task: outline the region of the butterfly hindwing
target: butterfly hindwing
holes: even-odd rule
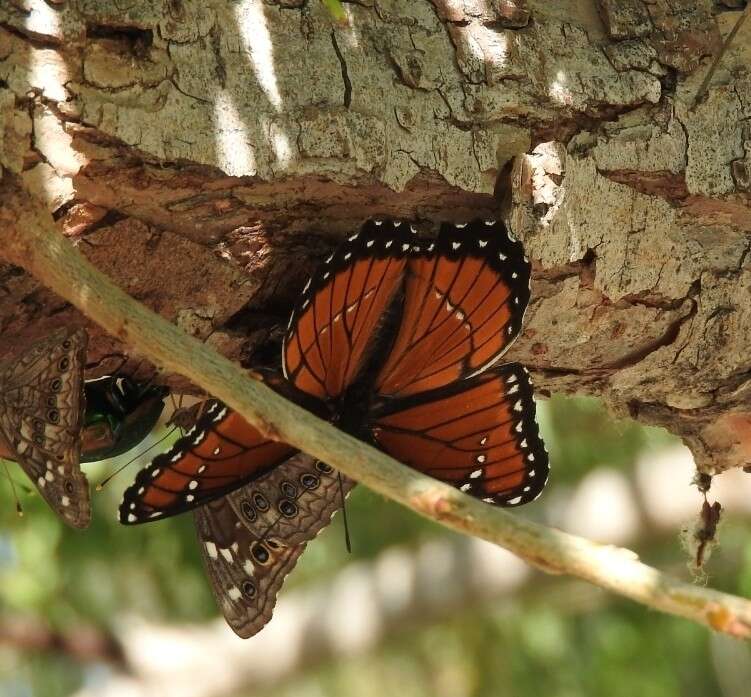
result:
[[[520,242],[512,238],[502,222],[476,220],[464,225],[443,224],[436,241],[423,241],[420,254],[410,259],[407,265],[401,319],[390,353],[380,371],[374,387],[377,393],[391,397],[405,397],[441,387],[477,374],[497,362],[519,333],[529,298],[530,266]]]
[[[336,472],[329,466],[303,453],[299,453],[253,483],[231,493],[227,497],[236,514],[258,538],[270,537],[282,540],[286,545],[294,545],[310,541],[330,522],[331,518],[342,506],[342,498],[350,492],[354,485],[354,481]]]
[[[174,444],[169,451],[155,457],[149,466],[139,472],[134,483],[125,491],[120,510],[120,523],[135,524],[184,512],[218,498],[269,471],[292,455],[296,451],[285,444],[267,439],[239,415],[219,401],[211,399],[207,401],[206,407],[194,427]]]
[[[547,453],[538,432],[531,383],[526,369],[516,362],[489,369],[465,382],[398,402],[388,410],[374,417],[370,427],[376,444],[396,459],[484,501],[505,506],[521,505],[537,497],[545,485],[549,470]]]
[[[83,373],[87,340],[87,333],[82,329],[61,329],[0,369],[0,434],[21,466],[37,487],[41,495],[64,521],[77,528],[87,527],[91,515],[88,482],[80,467],[80,434],[85,406]]]
[[[285,576],[291,571],[306,545],[325,527],[342,504],[342,497],[352,489],[354,482],[344,476],[339,483],[337,472],[304,453],[298,453],[264,476],[226,496],[196,509],[195,520],[205,564],[216,600],[228,623],[239,636],[248,637],[259,631],[270,619]]]
[[[242,638],[247,638],[258,632],[271,618],[277,595],[287,574],[292,570],[305,545],[283,546],[273,539],[260,541],[249,531],[238,517],[226,498],[221,498],[209,502],[193,511],[200,546],[210,583],[218,605],[231,628]]]

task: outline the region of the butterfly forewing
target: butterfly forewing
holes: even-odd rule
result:
[[[355,380],[368,358],[384,314],[401,286],[408,257],[419,252],[418,240],[405,224],[386,221],[371,222],[364,226],[360,233],[353,235],[325,260],[304,291],[300,301],[292,316],[284,344],[283,357],[285,374],[295,387],[322,400],[338,398]]]
[[[481,372],[499,359],[519,333],[523,315],[529,300],[530,267],[520,243],[512,239],[501,222],[476,220],[463,226],[444,224],[436,241],[422,243],[422,254],[410,259],[407,266],[403,310],[397,334],[387,360],[381,369],[375,385],[376,392],[393,397],[408,396],[443,386]]]
[[[184,512],[220,497],[271,470],[294,453],[294,449],[284,444],[267,439],[239,415],[217,400],[209,400],[196,425],[167,452],[156,457],[149,466],[139,472],[134,483],[125,491],[120,510],[120,523],[135,524]]]
[[[398,460],[487,502],[507,506],[521,505],[537,497],[545,485],[548,474],[548,457],[535,420],[535,407],[528,373],[521,365],[513,363],[497,367],[457,385],[420,395],[391,407],[389,412],[376,416],[371,424],[372,434],[379,447]]]
[[[88,483],[80,468],[80,433],[85,405],[83,381],[87,335],[83,329],[61,329],[0,369],[0,435],[46,501],[65,522],[77,528],[86,527],[90,520],[90,504]]]

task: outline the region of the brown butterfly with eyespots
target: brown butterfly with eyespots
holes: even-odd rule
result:
[[[0,366],[0,442],[7,457],[18,462],[54,511],[68,524],[76,528],[87,528],[91,515],[88,481],[80,468],[80,435],[85,407],[83,370],[85,365],[87,338],[86,330],[62,328],[33,346],[27,351]]]

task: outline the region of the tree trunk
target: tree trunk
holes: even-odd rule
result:
[[[42,198],[64,231],[89,259],[133,296],[231,358],[242,361],[277,337],[307,276],[337,240],[372,216],[407,217],[427,232],[440,220],[507,214],[533,262],[532,299],[523,334],[508,355],[530,366],[541,393],[574,392],[598,395],[615,411],[681,434],[707,473],[751,463],[751,75],[751,21],[739,31],[705,91],[700,84],[741,12],[707,0],[568,0],[552,3],[535,0],[368,0],[346,5],[347,23],[337,24],[318,0],[218,2],[133,0],[125,10],[114,0],[13,0],[0,4],[0,163]],[[61,323],[85,321],[76,311],[19,269],[0,262],[0,357]],[[124,348],[92,326],[91,359]]]

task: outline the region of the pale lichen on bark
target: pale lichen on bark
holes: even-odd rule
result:
[[[499,214],[494,190],[509,186],[499,175],[514,157],[512,222],[534,263],[533,298],[524,334],[508,356],[530,364],[541,392],[582,392],[599,395],[617,412],[662,425],[683,436],[707,471],[751,463],[751,328],[751,218],[749,214],[751,117],[750,32],[739,34],[698,105],[692,103],[711,60],[738,15],[708,1],[512,0],[376,0],[345,4],[349,21],[338,26],[316,0],[218,2],[134,0],[126,10],[114,0],[68,0],[60,4],[26,0],[0,6],[0,165],[22,176],[91,260],[144,302],[237,360],[275,333],[310,271],[335,240],[373,214],[413,218],[427,231],[437,220]],[[20,333],[38,334],[74,314],[28,276],[0,265],[0,355]],[[115,343],[99,334],[92,343],[94,353],[110,351]]]

